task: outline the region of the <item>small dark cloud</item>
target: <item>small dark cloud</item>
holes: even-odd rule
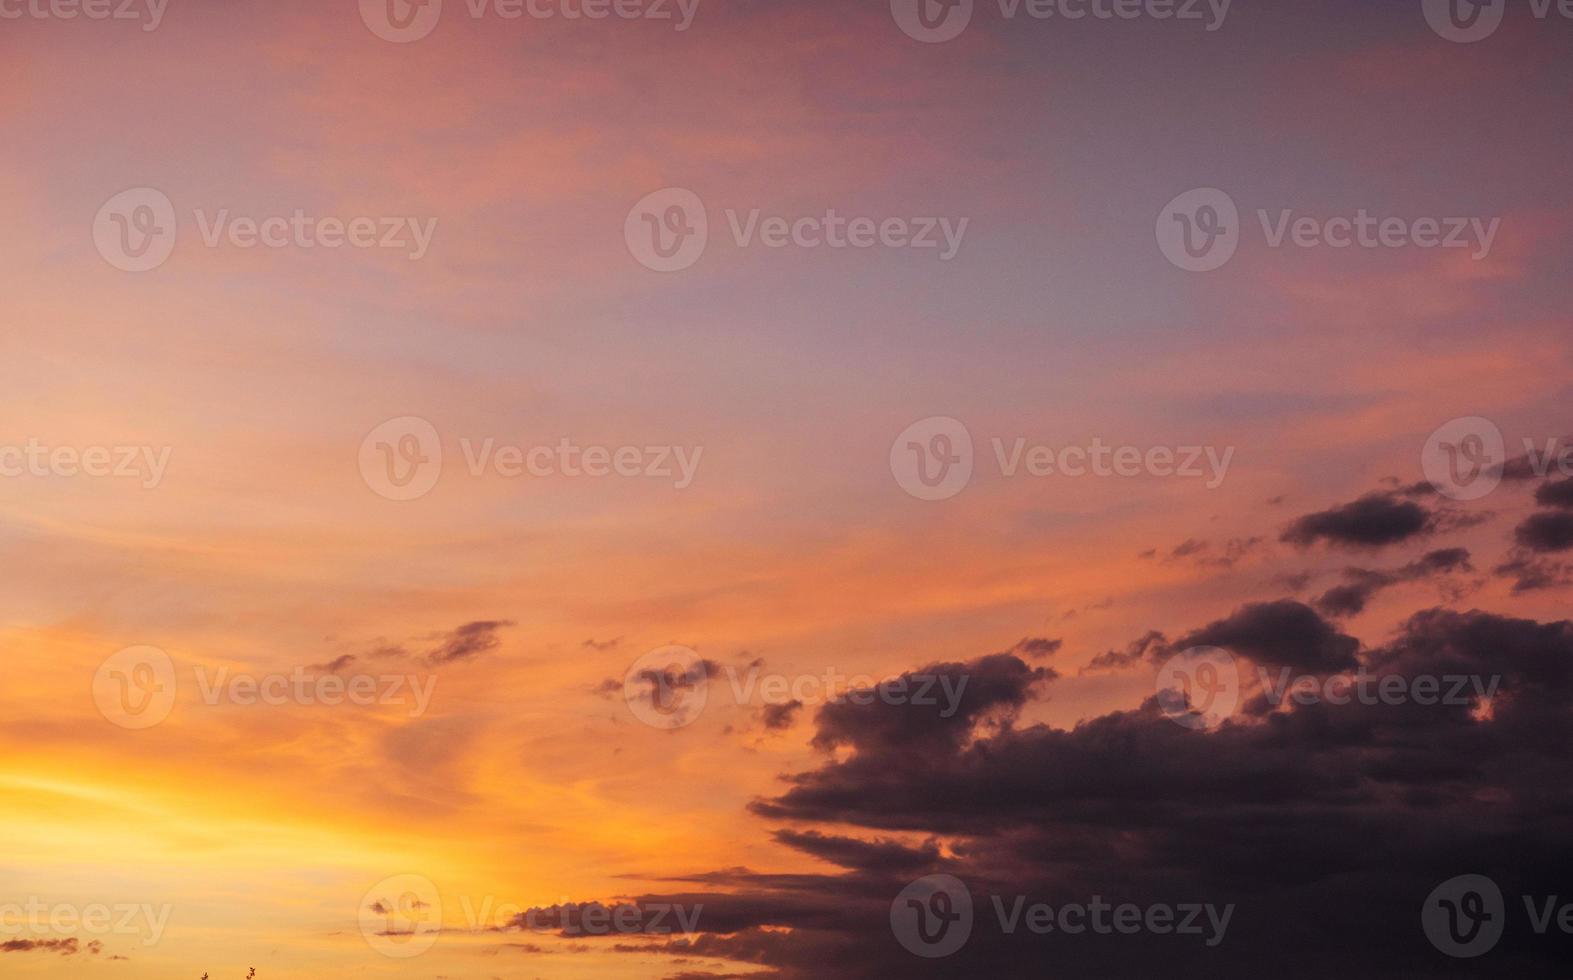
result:
[[[1393,570],[1375,570],[1353,567],[1344,570],[1345,583],[1330,589],[1315,601],[1316,608],[1326,616],[1341,617],[1359,614],[1377,593],[1400,583],[1425,580],[1458,572],[1473,572],[1468,550],[1461,547],[1434,551],[1413,562]]]
[[[515,625],[512,621],[498,620],[494,621],[475,621],[464,624],[446,633],[432,637],[439,642],[424,655],[431,665],[447,664],[471,659],[477,655],[495,648],[500,644],[501,640],[498,634],[501,629]]]
[[[772,835],[779,842],[837,865],[854,870],[899,873],[913,873],[929,868],[940,860],[938,844],[931,839],[916,849],[888,839],[867,840],[828,835],[813,830],[802,832],[782,828]]]
[[[1497,576],[1514,578],[1512,593],[1516,595],[1562,587],[1573,584],[1573,564],[1546,558],[1539,558],[1518,550],[1505,562],[1494,569]]]
[[[32,952],[36,951],[56,953],[66,956],[76,955],[80,950],[79,941],[74,938],[35,940],[18,939],[0,942],[0,953],[25,952]]]
[[[1310,607],[1297,601],[1285,599],[1274,602],[1246,604],[1228,617],[1214,622],[1181,638],[1173,646],[1177,651],[1200,646],[1220,647],[1265,666],[1290,667],[1316,675],[1356,668],[1359,640],[1342,633]]]
[[[1219,548],[1215,548],[1211,542],[1190,538],[1171,549],[1163,558],[1164,563],[1187,562],[1201,567],[1230,568],[1263,543],[1260,537],[1230,539]]]
[[[583,642],[582,646],[599,652],[614,649],[620,644],[623,637],[619,636],[605,641],[598,641],[593,638],[587,639]]]
[[[1304,547],[1323,541],[1333,545],[1373,548],[1394,544],[1424,535],[1433,529],[1435,515],[1424,507],[1393,492],[1377,492],[1366,495],[1351,503],[1303,516],[1292,523],[1281,535],[1282,541]]]
[[[353,655],[346,654],[335,658],[325,663],[310,665],[307,669],[326,673],[335,674],[354,663],[357,658]]]
[[[1033,659],[1045,659],[1051,657],[1060,651],[1063,646],[1063,640],[1058,638],[1026,637],[1016,643],[1006,652],[1024,655]]]
[[[1096,656],[1080,670],[1079,674],[1084,674],[1102,671],[1117,671],[1134,665],[1144,660],[1155,660],[1169,649],[1166,636],[1161,632],[1154,630],[1131,642],[1122,650],[1110,650]]]
[[[1554,511],[1534,514],[1519,525],[1514,534],[1519,545],[1532,551],[1541,553],[1566,551],[1573,548],[1573,511]]]
[[[783,730],[791,727],[799,710],[804,706],[802,701],[794,699],[783,703],[765,705],[762,710],[762,720],[766,729],[773,730]]]
[[[645,668],[635,674],[633,679],[640,699],[660,707],[674,704],[681,693],[692,690],[701,682],[720,676],[723,668],[716,661],[700,658],[687,664],[673,663],[663,668]],[[625,682],[621,679],[607,679],[602,682],[599,689],[604,692],[625,690]]]
[[[1276,585],[1290,592],[1298,593],[1303,591],[1314,578],[1314,574],[1310,572],[1299,572],[1297,573],[1285,573],[1275,576],[1272,581]]]
[[[1573,478],[1545,484],[1538,488],[1536,495],[1536,501],[1543,506],[1565,509],[1573,509]]]

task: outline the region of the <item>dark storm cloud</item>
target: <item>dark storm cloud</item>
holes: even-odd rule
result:
[[[1321,541],[1340,546],[1377,547],[1394,544],[1426,534],[1434,527],[1435,515],[1422,505],[1392,492],[1377,492],[1366,495],[1351,503],[1303,516],[1292,523],[1281,535],[1281,541],[1305,547]]]
[[[1534,514],[1518,526],[1515,532],[1517,544],[1534,552],[1559,552],[1573,549],[1573,512],[1553,511]]]
[[[923,753],[871,733],[912,729],[910,721],[859,724],[849,757],[791,777],[787,791],[754,806],[762,816],[877,830],[909,830],[951,838],[955,857],[886,850],[885,841],[778,830],[777,839],[857,870],[843,875],[770,877],[739,871],[723,876],[729,893],[680,893],[692,901],[720,900],[718,925],[704,922],[691,951],[770,965],[787,977],[1039,976],[1048,961],[1065,975],[1257,977],[1264,961],[1290,977],[1419,977],[1449,964],[1428,946],[1417,925],[1420,903],[1432,886],[1468,870],[1487,873],[1511,891],[1554,890],[1573,868],[1573,795],[1565,778],[1564,748],[1573,732],[1573,626],[1433,608],[1408,620],[1392,643],[1367,651],[1362,662],[1379,674],[1497,677],[1500,691],[1484,717],[1476,688],[1458,705],[1315,703],[1203,733],[1179,727],[1152,700],[1063,730],[1041,725],[1018,728],[1006,716],[964,738],[932,738]],[[1100,944],[1062,936],[1004,935],[990,919],[989,896],[1024,894],[1049,902],[1088,900],[1239,902],[1239,931],[1213,951],[1138,935]],[[974,890],[978,924],[966,949],[946,961],[922,962],[894,945],[887,922],[890,901],[907,880],[940,866]],[[1552,977],[1566,938],[1530,936],[1526,931],[1503,942],[1516,952],[1472,963],[1478,977]],[[998,675],[1015,692],[994,702],[1011,706],[1031,697],[1031,683],[1018,671]],[[912,715],[910,705],[878,702],[867,711],[891,716]],[[849,737],[837,718],[831,741]],[[650,895],[640,902],[672,901],[673,895]]]
[[[1236,656],[1244,705],[1212,731],[1176,725],[1149,691],[1066,728],[1028,721],[1059,675],[1022,659],[1060,653],[1060,641],[1025,638],[1007,652],[918,668],[896,678],[902,686],[928,675],[966,686],[953,711],[895,696],[831,702],[816,712],[811,743],[823,760],[782,777],[782,787],[749,804],[777,842],[841,868],[826,874],[769,874],[734,868],[663,879],[671,887],[627,900],[642,909],[675,903],[704,906],[693,936],[620,944],[625,951],[671,955],[674,963],[733,962],[792,980],[871,980],[884,977],[1205,976],[1213,980],[1258,980],[1265,964],[1291,980],[1465,977],[1493,980],[1561,977],[1573,936],[1511,925],[1496,951],[1477,960],[1451,961],[1430,945],[1419,925],[1422,902],[1436,885],[1465,872],[1489,875],[1510,898],[1565,894],[1573,874],[1573,795],[1565,756],[1573,738],[1573,624],[1438,607],[1415,614],[1372,647],[1327,618],[1359,612],[1378,593],[1403,582],[1426,582],[1454,601],[1475,569],[1468,549],[1447,546],[1391,568],[1348,567],[1314,607],[1290,598],[1241,602],[1227,615],[1175,635],[1151,628],[1125,647],[1094,656],[1082,673],[1146,669],[1191,646],[1219,647]],[[992,902],[1033,902],[1234,903],[1237,923],[1216,949],[1158,934],[1099,937],[1002,931]],[[1285,540],[1374,547],[1480,523],[1481,513],[1421,506],[1404,488],[1299,519]],[[973,895],[975,927],[964,949],[942,960],[917,958],[898,945],[891,928],[892,900],[915,877],[955,874]],[[1381,679],[1438,679],[1452,699],[1268,701],[1257,685],[1257,667],[1325,677],[1360,671]],[[1523,549],[1494,571],[1517,578],[1515,591],[1544,588],[1568,575],[1567,567]],[[1554,546],[1558,510],[1536,516],[1535,543]],[[1194,540],[1175,549],[1193,563],[1217,552]],[[1311,571],[1274,570],[1273,580],[1310,584]]]

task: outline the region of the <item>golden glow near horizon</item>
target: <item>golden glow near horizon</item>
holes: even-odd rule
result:
[[[1062,639],[1053,696],[1026,706],[1022,722],[1066,726],[1150,694],[1150,677],[1079,676],[1078,667],[1155,626],[1181,631],[1276,593],[1275,534],[1291,510],[1347,498],[1417,462],[1426,435],[1447,418],[1488,413],[1524,433],[1561,433],[1542,393],[1565,384],[1568,334],[1543,312],[1422,344],[1435,323],[1482,323],[1489,290],[1523,279],[1568,218],[1521,207],[1479,263],[1436,252],[1397,252],[1354,270],[1329,250],[1271,257],[1246,245],[1205,295],[1152,244],[1152,213],[1181,186],[1147,165],[1161,149],[1081,58],[1032,58],[989,30],[933,46],[904,37],[885,9],[717,2],[674,24],[514,21],[410,3],[410,25],[377,22],[377,4],[218,2],[147,2],[138,21],[33,14],[0,23],[0,261],[7,271],[0,301],[0,645],[8,672],[0,696],[0,940],[34,945],[0,956],[4,977],[257,980],[363,977],[653,977],[678,972],[671,953],[615,951],[613,941],[498,928],[527,908],[701,889],[690,877],[737,867],[780,874],[836,870],[780,843],[748,805],[825,759],[811,743],[815,712],[839,685],[1010,649],[1027,635]],[[1240,86],[1211,54],[1198,82],[1254,123],[1241,185],[1300,166],[1307,144],[1358,169],[1378,154],[1362,116],[1333,133],[1303,74],[1398,105],[1419,85],[1466,95],[1490,63],[1466,60],[1456,81],[1418,36],[1368,56],[1315,48]],[[958,250],[739,245],[734,224],[831,210],[846,215],[968,217]],[[1006,475],[1011,448],[1093,443],[1140,447],[1200,444],[1231,450],[1226,480]],[[624,700],[625,672],[642,655],[673,644],[722,667],[698,720],[670,731],[643,722]],[[934,415],[964,419],[976,451],[970,484],[943,504],[903,490],[889,464],[894,435]],[[631,244],[632,206],[658,188],[686,188],[710,209],[704,255],[669,273]],[[1171,560],[1191,536],[1245,543],[1228,563]],[[1494,580],[1480,594],[1524,615],[1554,615],[1553,594],[1515,596]],[[763,721],[766,674],[806,703],[775,727]],[[1404,610],[1378,603],[1357,625],[1380,638]],[[763,967],[693,956],[685,969],[747,974]],[[1272,119],[1291,162],[1258,145],[1259,120]],[[1142,53],[1160,33],[1129,38],[1131,67],[1171,63]],[[412,247],[368,245],[360,218]]]

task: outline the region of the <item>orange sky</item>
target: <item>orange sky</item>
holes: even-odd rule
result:
[[[1560,276],[1570,221],[1536,193],[1569,178],[1565,136],[1511,131],[1459,143],[1458,130],[1499,127],[1491,100],[1566,51],[1566,41],[1513,34],[1465,50],[1428,35],[1417,12],[1358,42],[1317,26],[1300,35],[1247,10],[1214,36],[1154,25],[992,25],[940,46],[902,37],[883,6],[703,1],[687,31],[658,23],[474,20],[453,0],[431,37],[401,45],[375,37],[350,4],[172,1],[160,26],[24,18],[0,27],[0,235],[3,445],[168,447],[160,481],[56,475],[0,478],[0,639],[12,668],[0,699],[0,901],[167,909],[167,922],[99,935],[102,953],[4,955],[0,972],[17,977],[371,977],[658,977],[671,963],[539,935],[488,935],[468,910],[630,896],[662,877],[744,865],[761,872],[824,868],[772,841],[745,805],[816,761],[809,713],[779,731],[716,691],[701,720],[671,734],[643,726],[603,684],[664,643],[795,677],[887,674],[1006,649],[1026,635],[1063,638],[1062,681],[1032,715],[1062,726],[1130,700],[1147,678],[1075,677],[1075,667],[1154,628],[1183,630],[1275,593],[1274,574],[1343,564],[1276,543],[1283,523],[1394,478],[1417,481],[1425,437],[1452,417],[1485,414],[1516,441],[1564,435],[1569,346]],[[1378,255],[1243,248],[1226,270],[1194,277],[1162,261],[1151,218],[1177,192],[1226,185],[1245,208],[1502,215],[1504,227],[1488,260],[1407,249]],[[969,217],[959,255],[737,247],[724,230],[726,208],[799,216],[832,207],[848,214]],[[1163,478],[1004,479],[987,448],[991,438],[1047,443],[1234,447],[1222,485]],[[205,247],[195,212],[413,217],[437,221],[429,252]],[[703,447],[691,487],[656,478],[469,475],[463,449],[489,437],[501,444]],[[356,672],[431,684],[429,702],[362,705],[205,703],[202,684],[215,675],[286,675],[351,654]],[[886,462],[896,433],[930,415],[963,418],[979,448],[979,473],[955,499],[925,503],[901,491]],[[632,260],[623,217],[649,191],[692,187],[710,208],[711,244],[698,266],[663,276]],[[94,250],[99,205],[133,187],[155,187],[175,203],[180,241],[159,269],[123,273]],[[443,442],[443,478],[418,500],[385,500],[357,464],[366,434],[404,415],[430,420]],[[179,689],[166,721],[138,731],[116,726],[94,701],[93,676],[108,656],[144,644],[169,654]],[[443,938],[416,961],[377,955],[358,916],[379,881],[411,873],[438,886]],[[1139,557],[1145,550],[1265,537],[1233,568]],[[1351,629],[1378,641],[1426,592],[1418,583],[1384,596]],[[1553,617],[1558,593],[1512,596],[1495,580],[1481,594],[1506,613]],[[443,661],[457,629],[480,621],[492,645]],[[1450,106],[1452,127],[1407,104],[1417,89]],[[1565,107],[1565,90],[1513,96]],[[1468,533],[1499,550],[1500,527]]]

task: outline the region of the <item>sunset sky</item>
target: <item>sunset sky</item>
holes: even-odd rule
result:
[[[392,41],[371,0],[169,0],[158,20],[63,18],[41,0],[0,19],[0,362],[0,644],[10,665],[0,713],[0,976],[28,978],[430,978],[1029,975],[1036,952],[929,960],[905,955],[882,916],[903,883],[931,871],[1034,888],[1075,879],[1105,890],[1276,895],[1274,875],[1132,877],[1133,856],[1177,845],[1157,783],[1124,788],[1111,811],[1049,806],[1001,823],[1023,785],[1064,800],[1102,766],[965,768],[973,814],[905,809],[902,777],[938,788],[938,757],[993,738],[997,761],[1034,736],[1070,745],[1092,726],[1151,717],[1159,659],[1189,638],[1265,665],[1249,609],[1288,611],[1286,629],[1358,640],[1360,664],[1393,669],[1446,630],[1525,630],[1535,654],[1487,668],[1509,693],[1450,721],[1490,737],[1512,772],[1440,775],[1471,734],[1436,734],[1425,786],[1385,787],[1346,813],[1380,737],[1355,762],[1293,744],[1271,757],[1351,781],[1312,805],[1266,789],[1253,823],[1305,833],[1287,862],[1317,864],[1316,835],[1389,822],[1379,805],[1445,814],[1411,831],[1439,851],[1459,826],[1520,827],[1515,840],[1372,861],[1404,938],[1369,975],[1329,953],[1313,976],[1498,976],[1434,956],[1416,922],[1427,890],[1490,852],[1513,868],[1573,869],[1573,796],[1512,739],[1573,733],[1569,472],[1523,473],[1522,452],[1573,438],[1569,266],[1573,253],[1573,20],[1513,2],[1495,34],[1469,44],[1438,36],[1419,1],[1233,2],[1223,20],[1028,17],[979,0],[959,37],[931,44],[907,35],[887,2],[705,0],[672,18],[509,18],[476,0],[448,0],[429,35]],[[942,743],[826,705],[828,688],[933,668],[989,694]],[[1495,236],[1478,248],[1273,246],[1282,212],[1317,218],[1472,219]],[[956,248],[772,246],[734,234],[753,211],[794,221],[827,213],[964,229]],[[697,941],[512,927],[498,911],[659,897],[701,907]],[[997,455],[1031,447],[1206,447],[1200,475],[1008,475]],[[1213,272],[1179,268],[1155,238],[1179,195],[1205,187],[1238,205],[1238,251]],[[647,725],[623,693],[631,665],[669,644],[696,651],[709,699],[673,730]],[[1440,429],[1457,419],[1485,419],[1503,435],[1501,487],[1468,501],[1427,483]],[[408,231],[409,247],[207,244],[212,221],[292,216]],[[954,496],[921,500],[902,480],[898,434],[957,419],[973,443],[971,480]],[[703,201],[709,240],[691,266],[658,273],[639,254],[640,201],[670,187]],[[144,728],[104,707],[112,656],[148,646],[168,655],[173,700]],[[640,475],[543,473],[470,465],[482,447],[556,448],[636,448]],[[110,204],[145,188],[173,205],[173,252],[146,272],[116,267],[113,235],[154,213]],[[247,702],[236,678],[373,678],[375,703]],[[429,950],[365,924],[414,876],[435,886]],[[1156,715],[1162,737],[1259,777],[1247,723],[1193,733]],[[443,464],[430,491],[395,500],[378,468],[430,451],[433,433]],[[135,911],[126,929],[27,922],[26,903]],[[1511,936],[1501,975],[1550,976],[1546,948]],[[104,448],[133,475],[69,473],[57,449]],[[767,674],[796,681],[797,707],[730,683]],[[1218,799],[1196,787],[1195,828]],[[1232,959],[1195,975],[1250,975]]]

